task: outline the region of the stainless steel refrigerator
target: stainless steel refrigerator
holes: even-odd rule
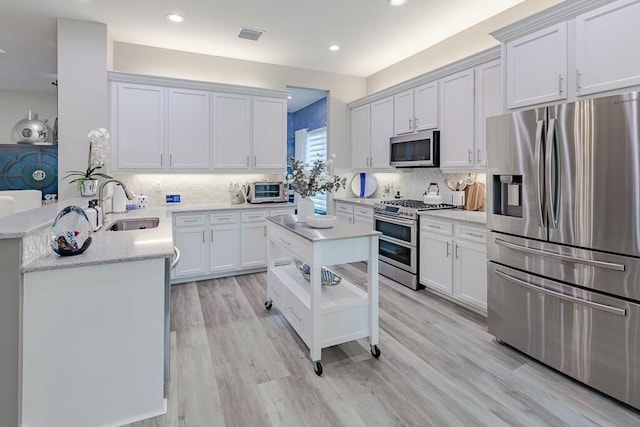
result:
[[[487,193],[488,253],[488,330],[499,340],[588,385],[640,409],[640,92],[586,100],[514,113],[487,119]]]

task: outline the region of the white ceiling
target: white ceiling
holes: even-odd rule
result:
[[[328,92],[324,90],[309,89],[296,87],[287,87],[287,90],[291,93],[287,103],[287,111],[291,113],[295,112],[327,96]]]
[[[55,18],[60,17],[106,23],[114,40],[124,42],[331,72],[359,76],[368,76],[523,1],[519,0],[409,0],[404,6],[392,7],[384,0],[92,0],[2,0],[0,19],[0,48],[8,52],[0,55],[0,88],[15,87],[23,89],[52,90],[50,81],[55,80]],[[264,30],[265,34],[256,42],[236,38],[241,26]],[[180,24],[168,22],[165,17],[168,12],[182,13],[187,20]],[[335,42],[342,47],[338,53],[329,52],[326,48]]]

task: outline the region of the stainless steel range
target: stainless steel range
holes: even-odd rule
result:
[[[419,221],[418,211],[445,209],[453,209],[454,205],[444,204],[426,204],[419,200],[399,199],[383,201],[374,205],[374,228],[382,233],[379,239],[379,273],[415,290],[422,288],[418,280],[418,272],[419,247],[418,243]]]

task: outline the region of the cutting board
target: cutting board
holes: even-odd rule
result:
[[[463,209],[473,211],[485,211],[485,188],[484,184],[475,182],[465,190],[465,205]]]

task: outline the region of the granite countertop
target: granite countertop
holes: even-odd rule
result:
[[[252,203],[232,204],[228,202],[224,203],[214,203],[192,204],[182,205],[178,204],[174,205],[167,205],[167,208],[176,213],[185,212],[195,212],[217,210],[240,210],[263,209],[294,208],[297,204],[288,202],[275,202],[251,204]]]
[[[64,206],[75,205],[86,209],[89,198],[74,198],[59,202],[6,217],[0,219],[0,239],[21,238],[51,225],[51,224],[58,213]],[[273,209],[282,208],[291,208],[296,206],[296,204],[287,202],[283,203],[273,203],[251,204],[247,203],[239,204],[233,204],[228,203],[184,204],[168,205],[138,210],[133,210],[128,212],[128,217],[132,217],[139,214],[143,216],[152,209],[159,209],[165,212],[193,212],[217,210]],[[110,221],[115,214],[107,214],[107,221]]]
[[[267,220],[283,227],[293,232],[303,238],[311,241],[330,240],[334,240],[373,236],[382,234],[380,232],[366,228],[353,225],[342,221],[336,220],[332,228],[313,228],[305,223],[298,222],[297,216],[293,215],[278,215],[267,217]]]
[[[345,202],[360,205],[365,205],[372,206],[384,199],[376,198],[369,198],[347,197],[334,197],[334,201]]]
[[[172,217],[170,209],[162,208],[149,208],[131,211],[125,214],[109,214],[106,225],[93,234],[93,239],[90,247],[83,254],[72,256],[60,256],[51,251],[22,267],[23,273],[64,268],[72,268],[104,264],[134,261],[147,259],[172,257],[174,253],[172,230]],[[107,227],[113,222],[119,219],[143,218],[158,217],[159,221],[158,227],[141,230],[119,231],[106,231]]]
[[[444,209],[442,210],[420,211],[419,215],[435,217],[452,220],[463,221],[477,224],[486,225],[487,221],[486,216],[486,212],[471,211],[455,209]]]

